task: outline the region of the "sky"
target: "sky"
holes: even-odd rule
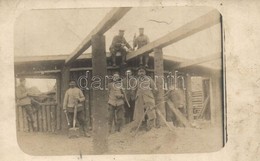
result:
[[[112,8],[97,8],[95,9],[72,9],[32,10],[24,13],[17,18],[15,25],[15,56],[29,56],[52,55],[68,55],[72,52]],[[142,26],[145,30],[145,33],[149,38],[151,42],[161,37],[183,25],[213,10],[213,8],[203,7],[142,7],[138,8],[133,8],[117,23],[108,31],[104,34],[106,38],[106,50],[108,50],[112,40],[113,36],[118,34],[119,29],[125,29],[125,38],[132,47],[132,42],[135,32],[138,36],[138,28]],[[220,53],[221,49],[221,44],[220,23],[209,28],[168,46],[162,49],[164,54],[189,59],[194,59],[202,56],[206,56],[211,54]],[[213,61],[206,64],[214,68],[220,65],[220,61]],[[160,21],[164,21],[167,23],[157,23],[152,20]],[[91,47],[85,52],[87,53],[91,53]]]

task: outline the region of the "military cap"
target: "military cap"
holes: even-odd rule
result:
[[[74,81],[70,81],[69,85],[76,85],[76,82]]]

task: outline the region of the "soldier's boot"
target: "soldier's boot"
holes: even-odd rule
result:
[[[85,137],[91,137],[91,136],[88,131],[86,127],[85,126],[81,127],[83,128],[83,132]]]

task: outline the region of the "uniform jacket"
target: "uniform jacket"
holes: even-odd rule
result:
[[[129,101],[131,100],[135,100],[136,96],[136,92],[137,82],[135,77],[132,76],[128,78],[124,78],[123,82],[123,86],[125,90],[127,100]]]
[[[148,107],[149,111],[147,114],[149,118],[150,119],[155,118],[155,113],[152,109],[155,105],[154,93],[155,91],[154,81],[149,77],[148,76],[144,76],[144,77],[138,79],[138,85],[136,95],[135,109],[134,114],[134,118],[132,118],[136,121],[141,120],[144,114],[144,109]]]
[[[131,48],[131,47],[127,41],[126,41],[124,37],[118,35],[114,37],[112,41],[112,43],[110,47],[112,48],[116,48],[117,49],[121,48],[121,44],[125,44],[127,48]]]
[[[124,104],[124,97],[122,91],[122,89],[116,87],[118,86],[114,85],[117,83],[113,82],[108,84],[109,93],[108,104],[112,105],[113,106],[119,106]]]
[[[70,88],[66,91],[63,104],[63,109],[67,109],[71,110],[72,109],[72,111],[68,111],[71,112],[73,112],[73,106],[74,108],[77,102],[75,101],[78,101],[78,111],[83,110],[83,106],[82,102],[86,99],[85,98],[82,92],[79,88],[75,87],[76,88]],[[78,98],[80,99],[77,99]]]
[[[29,96],[28,98],[27,91],[27,90],[25,86],[20,85],[16,88],[16,92],[17,104],[19,106],[31,105],[31,100]]]
[[[149,38],[145,35],[139,35],[134,41],[134,47],[138,46],[137,47],[138,49],[145,45],[149,43]]]

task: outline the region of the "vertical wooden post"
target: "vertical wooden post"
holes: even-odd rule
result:
[[[187,109],[187,113],[188,119],[190,122],[193,121],[193,112],[192,97],[192,91],[191,76],[188,74],[186,74],[186,82],[185,80],[186,84],[185,82],[186,86],[186,99]]]
[[[160,102],[164,101],[164,75],[163,58],[163,53],[161,48],[155,48],[154,51],[154,77],[156,82],[156,86],[158,90],[158,92],[155,99],[156,103],[157,104],[161,103],[157,108],[160,110],[164,118],[166,118],[166,115],[165,104]],[[163,121],[159,119],[161,117],[156,117],[158,118],[157,123],[158,121],[159,125],[163,125],[164,123]]]
[[[62,108],[61,104],[62,106],[61,97],[61,80],[60,75],[58,78],[57,76],[56,83],[57,87],[56,94],[57,105],[56,110],[56,115],[57,121],[56,119],[57,123],[56,121],[57,126],[56,129],[59,130],[61,129],[61,114]]]
[[[108,136],[108,132],[107,115],[108,115],[107,108],[107,92],[104,88],[103,90],[93,90],[93,133],[94,131],[93,141],[94,153],[98,154],[102,154],[108,150],[107,140]],[[105,37],[101,35],[93,35],[92,38],[92,60],[93,72],[92,76],[97,76],[101,78],[102,79],[103,89],[104,87],[104,81],[106,74],[107,76],[107,71],[106,66],[107,68],[105,49]]]
[[[42,105],[42,111],[43,125],[43,131],[46,132],[47,130],[47,118],[46,115],[47,117],[46,112],[46,106],[44,105]]]
[[[214,77],[212,79],[211,77],[210,94],[210,101],[211,119],[211,124],[219,126],[221,126],[223,122],[222,121],[223,110],[222,105],[223,105],[222,100],[223,96],[222,95],[222,82],[220,78]]]
[[[62,70],[61,77],[61,100],[62,104],[61,105],[61,110],[63,107],[63,102],[66,90],[69,88],[70,74],[70,67],[68,66],[64,66]],[[65,119],[65,115],[62,111],[61,113],[61,128],[62,130],[66,130],[68,128],[67,126],[66,117]]]

